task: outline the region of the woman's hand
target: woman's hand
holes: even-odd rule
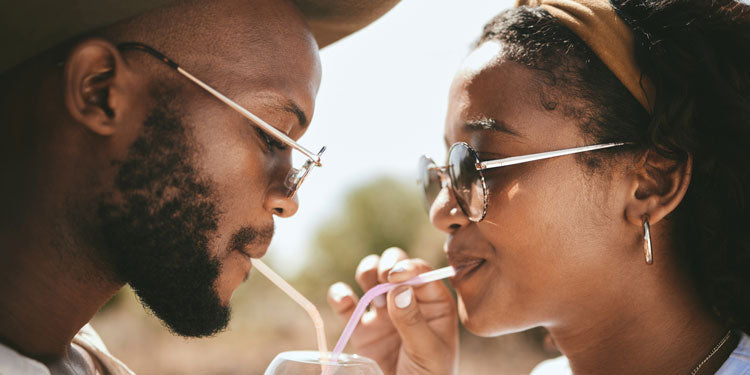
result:
[[[412,287],[402,286],[391,291],[385,296],[376,297],[369,311],[364,314],[350,341],[354,352],[375,360],[387,375],[428,374],[455,374],[457,366],[458,334],[456,304],[447,287],[441,281],[437,281]],[[422,259],[409,259],[403,250],[391,247],[380,256],[372,255],[365,257],[358,266],[355,277],[357,282],[365,292],[379,283],[390,282],[394,283],[401,282],[431,269]],[[336,313],[346,322],[351,315],[358,301],[351,288],[340,281],[329,288],[328,302]]]

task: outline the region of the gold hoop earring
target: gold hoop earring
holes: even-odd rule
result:
[[[644,220],[643,224],[644,230],[644,252],[645,260],[646,264],[651,265],[653,264],[653,257],[651,237],[650,230],[650,225],[648,220],[648,216],[644,216]]]

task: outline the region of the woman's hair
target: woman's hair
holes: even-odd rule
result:
[[[540,105],[549,110],[559,110],[564,116],[576,119],[588,140],[595,142],[623,141],[634,143],[639,151],[651,150],[680,163],[686,162],[688,154],[693,157],[691,182],[685,197],[670,218],[674,223],[677,257],[681,260],[704,303],[712,308],[721,321],[745,332],[750,332],[750,202],[745,201],[750,198],[750,7],[734,0],[613,0],[616,11],[633,30],[636,60],[644,75],[650,78],[656,89],[653,114],[649,114],[588,47],[583,41],[541,8],[520,7],[508,10],[495,17],[485,26],[477,46],[492,39],[504,44],[503,57],[537,71],[541,88]],[[599,158],[581,157],[589,169],[595,170],[608,161]]]

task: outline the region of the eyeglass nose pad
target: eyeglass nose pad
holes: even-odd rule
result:
[[[440,182],[441,190],[447,188],[451,187],[451,183],[449,175],[443,170],[439,168],[437,173],[440,180]]]
[[[307,160],[301,168],[297,169],[292,167],[285,181],[285,185],[289,191],[288,194],[289,197],[293,197],[296,193],[296,191],[301,184],[309,173],[315,164],[315,161],[311,160]]]
[[[293,190],[294,190],[297,184],[298,176],[300,172],[300,170],[296,168],[292,167],[289,171],[284,181],[284,185],[290,193],[290,195],[293,194]]]

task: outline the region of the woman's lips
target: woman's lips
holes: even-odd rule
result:
[[[451,281],[454,285],[460,283],[469,277],[485,263],[485,259],[467,259],[460,262],[455,263],[451,262],[456,271],[456,275],[452,278],[451,277]]]

